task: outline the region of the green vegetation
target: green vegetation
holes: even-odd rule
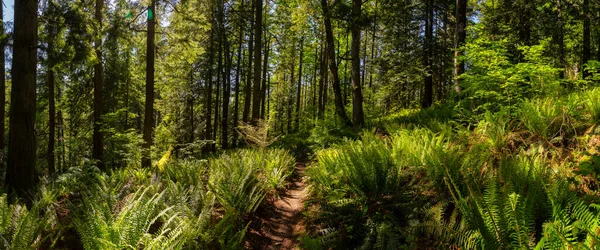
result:
[[[482,249],[600,249],[600,0],[68,0],[0,0],[0,249]]]

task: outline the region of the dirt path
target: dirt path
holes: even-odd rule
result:
[[[279,194],[279,199],[276,198],[267,202],[270,205],[259,208],[248,231],[248,240],[245,245],[247,249],[298,249],[298,235],[304,231],[303,218],[303,203],[307,193],[304,181],[304,175],[305,163],[297,163],[296,168],[289,181],[288,188],[283,192]]]

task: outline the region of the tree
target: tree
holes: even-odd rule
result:
[[[587,64],[590,59],[590,55],[591,51],[590,46],[591,34],[590,23],[590,14],[589,10],[590,8],[589,4],[589,0],[584,0],[583,3],[583,42],[582,61],[582,65],[583,65]],[[583,70],[583,79],[587,78],[590,74],[587,70]]]
[[[425,13],[425,30],[424,49],[423,58],[425,70],[424,85],[424,90],[422,104],[422,108],[427,108],[431,106],[433,102],[433,79],[432,70],[433,64],[432,60],[433,34],[433,0],[426,0]]]
[[[151,166],[151,147],[153,143],[154,117],[154,86],[155,64],[155,25],[156,15],[155,11],[156,7],[156,0],[151,0],[151,3],[148,9],[147,32],[146,59],[146,78],[145,109],[143,135],[144,143],[143,147],[142,166],[146,168]]]
[[[334,93],[334,99],[336,114],[342,121],[345,126],[352,126],[352,123],[346,114],[343,103],[340,84],[337,61],[336,63],[335,46],[333,32],[331,21],[331,14],[329,8],[328,0],[321,0],[321,5],[323,13],[323,18],[324,20],[326,37],[327,47],[326,47],[329,64],[329,66],[333,80],[332,85]]]
[[[252,94],[252,117],[251,123],[256,126],[260,116],[261,86],[261,66],[262,68],[261,62],[262,36],[262,32],[263,26],[262,22],[263,16],[263,0],[254,0],[255,15],[254,30],[254,76]]]
[[[3,155],[0,158],[0,166],[3,167],[5,162],[4,150],[5,148],[5,121],[6,91],[6,81],[5,58],[5,48],[6,42],[4,26],[3,16],[3,3],[4,2],[0,1],[0,35],[2,38],[0,41],[0,151]]]
[[[353,19],[351,24],[352,42],[351,46],[352,68],[352,74],[353,114],[353,122],[355,126],[362,126],[364,122],[363,99],[361,81],[361,77],[360,68],[361,70],[360,53],[361,38],[360,21],[362,0],[352,0],[352,13]]]
[[[30,200],[25,196],[28,190],[31,190],[37,186],[38,179],[36,171],[36,141],[35,134],[36,106],[37,44],[37,35],[38,27],[37,22],[38,4],[36,0],[15,1],[14,36],[12,71],[12,80],[8,158],[6,178],[6,184],[9,191],[13,191],[22,197]]]
[[[456,0],[456,28],[455,41],[454,68],[454,78],[455,80],[454,85],[454,89],[456,93],[460,94],[461,90],[460,81],[458,78],[460,75],[464,73],[465,67],[464,61],[459,59],[461,55],[461,48],[465,45],[466,37],[467,15],[467,0]]]
[[[95,0],[95,18],[98,25],[98,34],[96,34],[95,49],[97,60],[94,66],[94,105],[93,116],[94,120],[93,133],[93,158],[98,162],[98,166],[102,169],[104,169],[103,159],[103,135],[101,131],[102,123],[101,119],[103,114],[103,77],[102,54],[101,48],[102,44],[101,29],[102,31],[102,18],[103,0]]]
[[[304,52],[303,54],[304,46],[304,37],[302,37],[300,41],[300,47],[299,68],[299,74],[297,87],[296,94],[296,106],[295,113],[296,111],[295,124],[295,130],[298,131],[299,129],[300,113],[301,101],[301,95],[303,67],[303,62]]]

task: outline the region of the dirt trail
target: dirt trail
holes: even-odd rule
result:
[[[302,212],[304,208],[303,203],[307,195],[307,190],[305,189],[304,176],[305,163],[297,163],[295,171],[289,180],[288,188],[283,192],[279,194],[279,198],[268,201],[268,206],[263,206],[258,210],[248,231],[248,240],[245,244],[247,249],[298,249],[298,238],[300,233],[304,231],[303,218]]]

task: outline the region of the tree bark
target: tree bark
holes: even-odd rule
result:
[[[360,58],[361,32],[359,23],[361,12],[362,0],[352,0],[352,10],[354,19],[351,26],[352,46],[351,50],[352,64],[352,79],[353,107],[353,121],[354,125],[359,127],[364,124],[363,99],[361,81],[361,63]]]
[[[12,82],[10,116],[10,123],[6,183],[9,193],[13,191],[22,198],[25,198],[26,203],[31,204],[31,197],[27,196],[29,190],[34,190],[38,182],[38,177],[36,171],[36,133],[35,129],[36,113],[37,39],[38,22],[38,2],[34,0],[21,0],[14,3],[14,37],[12,71]]]
[[[100,169],[105,170],[102,158],[103,158],[103,136],[101,131],[103,110],[103,77],[102,54],[101,48],[102,44],[101,34],[102,24],[102,18],[103,0],[96,0],[95,7],[95,18],[100,28],[99,29],[95,43],[95,50],[97,61],[94,67],[94,110],[93,115],[94,119],[93,132],[93,158],[97,161],[97,165]]]
[[[320,119],[324,119],[325,105],[324,90],[325,92],[325,81],[327,73],[327,65],[326,60],[325,49],[326,45],[323,40],[321,44],[320,59],[320,69],[319,71],[320,75],[318,85],[318,92],[319,97],[318,102],[318,118]]]
[[[335,50],[335,46],[332,27],[330,18],[331,16],[327,0],[321,0],[321,4],[323,12],[323,17],[325,24],[327,47],[328,61],[329,59],[329,66],[333,79],[334,100],[336,113],[339,118],[341,119],[343,124],[347,126],[352,126],[352,123],[346,114],[343,103],[338,72],[338,67],[336,61]]]
[[[260,119],[264,119],[265,117],[265,107],[267,95],[266,93],[267,85],[268,62],[268,60],[270,52],[270,43],[268,37],[268,36],[265,31],[265,37],[266,39],[264,49],[265,57],[263,61],[263,69],[262,74],[263,74],[262,78],[261,97]]]
[[[232,135],[233,135],[232,147],[237,147],[238,137],[236,131],[236,127],[238,126],[239,120],[239,95],[241,63],[243,60],[242,49],[243,45],[244,27],[243,22],[240,22],[240,29],[238,39],[238,44],[237,57],[236,68],[235,85],[234,90],[235,94],[234,99],[234,110]],[[244,5],[245,1],[241,1],[241,5],[240,10],[244,10]]]
[[[221,133],[221,147],[225,149],[229,148],[228,137],[229,128],[228,127],[229,108],[230,90],[230,72],[231,64],[229,48],[226,31],[225,32],[224,8],[223,4],[219,4],[220,31],[220,34],[223,51],[223,57],[225,61],[222,80],[223,82],[222,110]]]
[[[48,121],[49,126],[48,145],[46,158],[48,166],[48,171],[51,175],[55,173],[55,140],[56,118],[55,95],[55,83],[54,64],[55,60],[54,55],[54,46],[55,28],[53,24],[50,28],[50,34],[48,44],[48,53],[47,51],[48,58],[47,73],[48,95],[49,120]]]
[[[584,67],[583,74],[583,79],[587,78],[590,74],[586,69],[585,71],[585,65],[589,61],[590,57],[590,50],[591,52],[590,46],[591,34],[590,23],[589,0],[584,0],[583,5],[583,22],[584,20],[583,28],[583,39],[582,66]]]
[[[254,42],[254,36],[251,31],[254,29],[254,22],[251,22],[249,36],[248,48],[249,52],[247,72],[246,81],[244,92],[244,108],[242,116],[243,123],[247,123],[250,113],[252,94],[252,68],[253,64]],[[255,13],[252,10],[254,10],[254,6],[252,6],[251,13]],[[250,18],[253,20],[255,19]]]
[[[255,17],[254,34],[255,38],[254,51],[254,74],[252,102],[252,116],[251,123],[256,126],[260,117],[260,108],[261,86],[261,71],[262,63],[261,65],[262,53],[261,54],[262,46],[262,32],[263,26],[262,22],[263,16],[263,0],[254,0],[255,8]]]
[[[213,73],[214,51],[214,45],[213,41],[214,37],[214,28],[212,28],[210,33],[210,37],[209,41],[210,43],[209,56],[207,68],[207,87],[205,95],[206,95],[205,120],[206,120],[205,135],[205,140],[212,140],[212,105],[213,83]],[[206,145],[203,149],[204,152],[209,152],[212,147],[211,145]]]
[[[146,87],[144,124],[143,133],[144,144],[143,146],[142,167],[146,168],[150,167],[152,162],[151,157],[151,147],[153,143],[154,117],[154,85],[155,63],[155,25],[156,15],[155,11],[156,7],[156,0],[151,0],[151,4],[149,7],[147,26],[147,39],[146,62]]]
[[[433,84],[431,50],[432,50],[433,30],[433,0],[426,0],[426,16],[425,29],[424,52],[424,63],[425,71],[426,75],[424,79],[424,90],[422,102],[422,108],[428,108],[432,105],[433,101]]]
[[[5,148],[5,122],[6,92],[6,81],[5,58],[5,46],[7,41],[8,40],[4,39],[0,41],[0,154],[1,152],[0,161],[0,167],[4,167],[6,157],[4,152]],[[5,34],[3,18],[0,18],[0,36]],[[3,5],[0,0],[0,17],[3,17]]]
[[[304,37],[302,37],[300,41],[300,50],[299,67],[299,71],[296,98],[296,108],[295,113],[296,111],[295,118],[295,131],[299,131],[300,111],[301,101],[300,103],[301,97],[302,80],[303,68],[303,58],[304,54],[303,53]]]
[[[459,76],[464,73],[465,67],[464,61],[459,59],[461,55],[461,48],[464,46],[466,39],[467,13],[467,0],[456,0],[456,29],[454,62],[454,80],[455,78],[454,86],[454,90],[457,94],[461,94],[461,88],[460,83]]]

